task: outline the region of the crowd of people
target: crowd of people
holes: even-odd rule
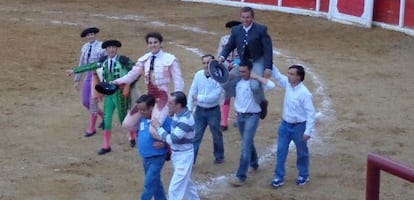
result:
[[[144,187],[141,195],[141,199],[188,199],[200,199],[197,190],[197,186],[192,179],[192,168],[196,164],[197,156],[207,125],[212,135],[214,163],[219,165],[225,162],[224,144],[222,132],[228,130],[228,120],[231,98],[234,98],[235,124],[241,136],[240,161],[234,177],[228,181],[232,186],[239,187],[246,183],[249,172],[257,171],[259,167],[258,156],[254,142],[254,138],[261,120],[267,116],[268,102],[265,92],[276,87],[276,83],[286,90],[284,99],[282,119],[278,130],[277,152],[274,179],[270,181],[273,188],[284,186],[285,164],[291,140],[296,144],[298,176],[296,184],[300,186],[309,182],[309,153],[307,142],[314,133],[315,111],[312,100],[312,94],[303,83],[305,76],[305,69],[300,65],[293,65],[288,68],[287,76],[283,75],[273,63],[273,54],[272,41],[267,31],[267,27],[254,21],[254,10],[250,7],[243,7],[240,11],[240,21],[230,21],[224,25],[231,29],[231,33],[220,40],[217,57],[211,54],[201,55],[201,69],[195,73],[188,94],[184,93],[184,80],[179,61],[173,54],[163,51],[163,36],[157,32],[150,32],[144,37],[149,51],[134,62],[127,57],[118,54],[118,49],[123,45],[117,40],[108,40],[104,42],[97,40],[98,28],[92,27],[83,30],[80,36],[88,41],[82,46],[79,67],[67,71],[67,76],[74,74],[74,88],[79,89],[81,76],[86,71],[86,77],[83,83],[82,102],[89,112],[90,124],[83,136],[90,137],[96,134],[96,126],[98,117],[102,119],[100,126],[103,130],[104,145],[98,150],[98,156],[112,152],[111,143],[112,115],[117,110],[119,121],[124,129],[129,132],[129,142],[132,149],[137,145],[145,174]],[[167,160],[171,160],[174,172],[166,195],[161,178],[162,168]],[[213,60],[229,71],[229,78],[223,83],[214,78],[209,67]],[[95,85],[102,82],[117,86],[117,90],[110,94],[103,94],[95,91]],[[145,84],[146,90],[142,95],[137,92],[136,84]],[[221,95],[225,97],[224,105],[220,106]],[[99,102],[103,102],[103,109],[99,109]],[[169,90],[173,83],[175,89]]]

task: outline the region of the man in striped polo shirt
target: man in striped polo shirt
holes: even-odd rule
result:
[[[187,107],[187,97],[183,92],[179,91],[170,94],[168,105],[170,112],[175,113],[172,119],[171,132],[169,133],[163,128],[161,127],[160,122],[156,119],[152,119],[152,125],[158,133],[152,133],[154,138],[168,143],[171,147],[172,151],[171,160],[173,165],[174,171],[172,178],[170,182],[168,195],[170,200],[180,200],[186,197],[187,199],[196,200],[200,199],[197,191],[197,187],[191,178],[194,156],[193,144],[192,142],[195,135],[194,128],[193,129],[195,122],[190,110]]]

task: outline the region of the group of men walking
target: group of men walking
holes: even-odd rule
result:
[[[306,141],[312,136],[315,122],[315,112],[312,101],[312,95],[303,83],[305,72],[301,65],[290,65],[287,77],[281,74],[272,62],[272,42],[265,26],[254,22],[254,10],[249,7],[243,7],[240,12],[240,22],[225,26],[231,27],[231,33],[226,44],[219,53],[217,61],[231,67],[229,80],[222,84],[212,78],[208,66],[215,58],[212,54],[206,54],[201,57],[202,68],[195,74],[187,96],[183,91],[184,82],[179,62],[175,56],[162,50],[163,38],[161,34],[156,32],[148,33],[145,38],[149,51],[134,63],[127,57],[119,55],[117,51],[122,45],[120,41],[108,40],[103,43],[95,39],[99,29],[94,27],[86,29],[81,33],[81,37],[87,37],[87,43],[83,46],[79,66],[72,70],[68,70],[67,74],[87,72],[82,95],[84,104],[90,112],[90,125],[84,137],[93,136],[96,132],[96,122],[99,115],[103,119],[104,143],[98,154],[103,155],[112,151],[110,142],[113,113],[116,107],[121,124],[130,134],[129,140],[132,148],[137,144],[145,172],[144,189],[140,199],[166,199],[160,173],[170,151],[174,170],[168,192],[169,199],[199,199],[196,186],[191,178],[193,166],[196,162],[198,153],[206,127],[209,126],[212,135],[214,147],[214,164],[220,164],[225,161],[222,130],[227,130],[227,121],[224,126],[220,106],[220,96],[224,93],[226,99],[225,106],[234,96],[234,109],[236,113],[236,123],[241,136],[241,149],[239,166],[235,176],[229,182],[234,186],[241,186],[245,184],[249,170],[257,171],[259,164],[254,139],[260,120],[266,118],[269,101],[265,99],[265,92],[274,88],[276,84],[269,79],[273,77],[280,86],[286,88],[282,121],[279,130],[277,159],[274,178],[272,182],[273,187],[284,186],[285,166],[289,143],[293,140],[297,148],[299,173],[296,185],[305,185],[309,180],[309,153]],[[102,95],[94,90],[94,85],[100,82],[107,82],[120,88],[114,94]],[[136,82],[143,77],[147,90],[142,96],[134,94]],[[75,74],[75,88],[79,87],[80,76]],[[104,110],[99,109],[98,104],[103,98]],[[174,90],[170,92],[170,86],[174,82]],[[229,109],[223,109],[228,115]]]

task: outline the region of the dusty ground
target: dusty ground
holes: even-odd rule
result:
[[[193,73],[199,70],[199,53],[215,53],[218,39],[227,32],[223,24],[229,20],[238,19],[238,8],[165,0],[141,1],[103,1],[35,0],[31,1],[15,0],[1,0],[0,5],[0,53],[2,60],[0,78],[0,126],[1,130],[0,161],[0,200],[41,199],[138,199],[142,188],[143,170],[135,149],[129,148],[127,137],[116,122],[113,138],[113,152],[104,156],[97,156],[96,151],[100,148],[102,141],[101,130],[93,138],[84,138],[82,134],[88,123],[87,112],[80,104],[79,93],[73,91],[71,79],[64,78],[64,70],[76,65],[80,48],[83,43],[78,34],[85,26],[99,26],[102,32],[98,35],[101,40],[116,38],[123,42],[121,53],[135,59],[146,51],[143,36],[150,31],[160,31],[165,37],[165,49],[180,57],[188,89]],[[199,185],[200,193],[203,199],[364,199],[365,191],[366,156],[368,152],[374,152],[414,166],[413,147],[413,108],[414,90],[413,69],[414,38],[400,33],[374,28],[369,30],[330,22],[325,19],[291,15],[274,12],[257,11],[256,20],[268,26],[275,48],[282,54],[275,54],[275,62],[284,73],[289,64],[296,62],[305,64],[309,72],[305,82],[314,93],[316,106],[319,112],[316,135],[310,143],[312,152],[311,173],[312,179],[309,185],[299,188],[294,185],[296,174],[294,149],[289,158],[286,185],[276,191],[270,187],[275,161],[274,149],[277,137],[276,132],[280,120],[283,90],[278,89],[269,94],[271,109],[269,117],[262,121],[256,140],[262,163],[258,173],[248,178],[247,185],[240,188],[232,188],[226,182],[227,178],[233,175],[239,159],[239,135],[233,127],[225,133],[226,162],[220,166],[213,165],[212,147],[209,133],[205,138],[193,176]],[[412,183],[382,173],[381,196],[385,199],[412,199],[414,192]],[[171,175],[171,168],[168,162],[163,172],[164,183],[167,188]]]

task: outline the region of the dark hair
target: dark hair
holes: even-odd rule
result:
[[[252,16],[253,19],[254,17],[254,12],[253,8],[249,7],[242,7],[240,12],[250,12]]]
[[[152,37],[153,38],[154,38],[158,39],[160,43],[163,42],[163,38],[161,34],[157,32],[151,32],[147,34],[145,38],[145,39],[148,44],[148,39]]]
[[[137,104],[144,103],[145,103],[147,107],[153,107],[155,104],[155,100],[154,96],[153,96],[149,94],[144,94],[140,96],[136,101]]]
[[[249,72],[250,71],[251,71],[253,67],[253,65],[251,61],[247,60],[242,60],[239,65],[240,66],[247,66]]]
[[[207,57],[211,57],[209,58],[214,59],[216,58],[211,54],[206,54],[202,56],[201,59],[203,59]]]
[[[305,71],[303,66],[296,64],[292,65],[288,68],[291,69],[293,68],[297,70],[297,73],[296,71],[297,75],[299,75],[301,77],[301,81],[304,81],[305,77]]]
[[[175,91],[177,92],[172,92],[170,95],[173,97],[175,97],[175,103],[181,104],[182,109],[183,108],[187,106],[187,99],[186,95],[183,92],[179,91]]]

